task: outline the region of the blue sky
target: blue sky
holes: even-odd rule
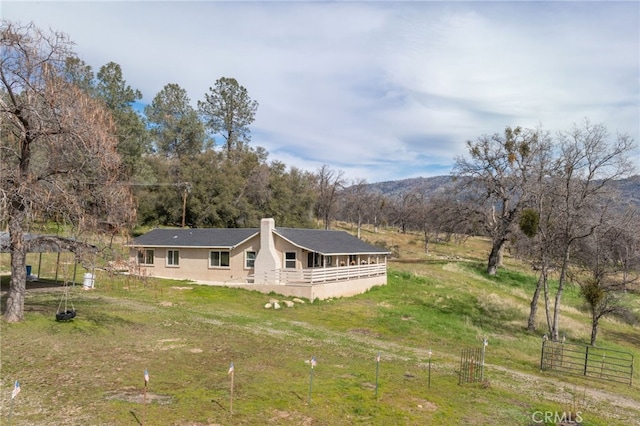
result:
[[[465,154],[465,141],[501,131],[507,126],[543,127],[553,132],[569,129],[586,118],[606,125],[612,133],[627,133],[640,142],[640,3],[636,1],[615,2],[539,1],[490,2],[380,1],[326,2],[116,1],[35,2],[2,0],[0,7],[1,18],[65,32],[75,44],[76,53],[96,71],[110,60],[121,65],[126,83],[143,93],[143,102],[149,102],[166,84],[177,83],[188,92],[194,107],[219,77],[235,77],[260,104],[252,129],[252,145],[265,147],[272,159],[313,172],[324,164],[341,171],[348,180],[364,179],[375,182],[449,174],[456,156]],[[636,164],[640,170],[640,152],[635,153]]]

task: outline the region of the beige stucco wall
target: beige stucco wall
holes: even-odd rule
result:
[[[210,251],[219,249],[168,247],[157,248],[147,247],[154,250],[154,265],[150,266],[144,265],[139,265],[140,273],[148,276],[181,280],[186,279],[196,281],[223,282],[232,281],[243,281],[248,275],[253,274],[253,269],[245,269],[245,251],[253,251],[258,252],[260,244],[257,236],[237,247],[230,252],[230,266],[226,268],[209,268],[209,255]],[[167,266],[166,262],[167,256],[167,250],[179,250],[179,266]],[[137,249],[133,248],[130,251],[130,260],[133,264],[137,264]]]
[[[382,276],[370,277],[356,280],[318,284],[311,285],[307,284],[272,285],[268,284],[242,284],[230,283],[225,285],[229,287],[253,290],[266,294],[273,292],[288,297],[297,297],[307,299],[312,301],[316,299],[324,300],[330,298],[347,297],[363,293],[375,286],[387,285],[387,275]]]
[[[374,286],[387,285],[387,274],[319,284],[291,283],[286,285],[264,279],[262,284],[257,278],[248,283],[246,278],[250,275],[254,275],[254,269],[245,269],[245,251],[252,251],[259,252],[261,243],[260,236],[256,236],[232,250],[230,254],[230,268],[209,268],[209,254],[212,249],[206,248],[176,248],[163,247],[159,248],[147,247],[154,250],[154,266],[140,265],[139,273],[155,277],[182,280],[190,280],[203,284],[223,285],[254,290],[267,294],[273,292],[290,297],[298,297],[311,300],[350,296],[363,293]],[[296,270],[308,269],[307,264],[308,252],[290,243],[276,234],[272,234],[274,238],[274,246],[281,263],[283,270],[285,265],[285,252],[296,252]],[[166,265],[167,251],[172,249],[180,252],[180,264],[176,267]],[[347,264],[348,256],[336,256],[333,260],[333,268],[337,267],[342,260]],[[363,256],[359,258],[364,261],[376,259],[378,263],[385,263],[385,256],[377,257]],[[133,264],[137,264],[137,249],[133,247],[130,251],[130,258]]]
[[[283,270],[285,267],[285,252],[296,252],[296,269],[302,269],[303,265],[301,257],[302,257],[302,249],[295,246],[277,235],[273,234],[274,238],[274,242],[275,248],[281,258],[281,263]],[[303,260],[305,261],[304,265],[306,265],[306,258]]]

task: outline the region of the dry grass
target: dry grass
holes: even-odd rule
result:
[[[28,290],[25,323],[2,325],[1,420],[7,420],[12,382],[19,377],[24,387],[15,402],[12,425],[80,424],[85,425],[151,424],[156,425],[265,424],[297,425],[350,424],[384,425],[391,424],[494,424],[531,425],[533,411],[575,408],[578,400],[588,425],[640,424],[639,372],[637,368],[632,387],[539,372],[540,340],[546,321],[540,308],[538,319],[540,333],[525,332],[529,296],[536,279],[515,259],[507,258],[508,270],[493,279],[481,273],[488,241],[470,238],[465,244],[434,244],[427,256],[417,234],[407,235],[386,230],[375,233],[365,230],[367,240],[398,246],[400,257],[390,263],[389,285],[355,297],[305,304],[277,311],[262,309],[269,297],[253,292],[159,280],[140,282],[99,273],[95,291],[75,289],[74,300],[80,315],[71,323],[57,323],[52,319],[60,297],[60,289]],[[457,385],[460,349],[478,344],[488,337],[486,385]],[[605,319],[601,332],[601,344],[640,355],[640,334],[637,328]],[[571,341],[584,341],[589,335],[588,317],[580,308],[575,292],[568,289],[561,323]],[[314,376],[312,405],[308,405],[309,359],[313,353],[319,360]],[[236,366],[233,415],[229,410],[230,384],[227,369],[232,359]],[[382,351],[379,397],[374,399],[375,379],[374,355]],[[142,371],[148,367],[151,377],[146,406],[142,406]],[[433,349],[431,388],[427,388],[428,349]]]

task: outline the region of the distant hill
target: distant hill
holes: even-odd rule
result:
[[[615,181],[613,185],[619,190],[622,195],[623,200],[625,200],[631,204],[638,206],[640,206],[640,175],[636,175],[629,178]]]
[[[452,181],[452,176],[436,176],[426,178],[422,177],[412,178],[402,180],[381,182],[377,183],[368,184],[368,188],[371,192],[382,195],[386,197],[391,197],[400,196],[406,193],[418,190],[429,195],[445,190],[448,185],[451,185]]]
[[[448,186],[452,184],[452,176],[448,176],[423,177],[404,179],[405,180],[390,181],[368,184],[368,189],[372,192],[391,198],[400,196],[408,192],[415,191],[419,191],[428,195],[435,194],[446,190]],[[623,200],[640,207],[640,175],[635,175],[629,178],[613,181],[612,186],[620,191]]]

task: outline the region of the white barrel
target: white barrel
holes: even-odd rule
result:
[[[94,286],[95,277],[93,274],[89,273],[85,273],[84,275],[83,286],[85,288],[93,288]]]

